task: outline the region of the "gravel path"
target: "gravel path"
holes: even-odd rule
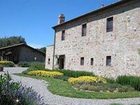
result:
[[[42,80],[33,79],[28,77],[21,77],[13,75],[13,73],[17,73],[18,71],[18,73],[23,71],[27,69],[25,68],[5,68],[5,71],[9,71],[9,72],[12,76],[12,78],[16,81],[21,81],[23,85],[25,85],[31,87],[36,91],[42,96],[43,96],[44,100],[45,103],[51,105],[109,105],[113,103],[117,103],[125,105],[140,105],[140,98],[135,98],[119,99],[84,99],[72,98],[66,97],[55,95],[48,91],[47,86],[48,86],[47,82],[46,82]]]

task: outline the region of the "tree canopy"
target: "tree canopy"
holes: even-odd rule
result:
[[[26,44],[26,43],[25,39],[21,36],[10,36],[12,37],[8,37],[0,38],[0,47],[3,47],[12,45],[22,43]]]
[[[39,49],[38,50],[44,53],[46,53],[46,49],[47,48],[43,47]]]

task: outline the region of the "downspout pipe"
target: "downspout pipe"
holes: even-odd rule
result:
[[[53,54],[53,65],[52,69],[54,69],[54,65],[55,55],[55,51],[56,39],[56,30],[55,32],[54,37],[54,41]]]

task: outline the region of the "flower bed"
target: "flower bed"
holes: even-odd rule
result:
[[[73,85],[76,84],[86,84],[99,83],[106,83],[106,80],[105,79],[101,77],[89,76],[81,76],[77,78],[70,78],[69,77],[68,82]]]
[[[130,86],[123,86],[119,84],[115,83],[107,83],[107,80],[106,79],[102,77],[92,76],[80,76],[82,77],[74,78],[70,78],[69,77],[68,82],[73,85],[76,89],[81,90],[91,91],[100,92],[126,92],[135,91],[134,88],[133,88]]]
[[[47,71],[41,70],[37,70],[35,71],[31,71],[26,74],[31,75],[38,76],[49,77],[58,78],[64,75],[63,74],[63,73],[58,72],[54,71]]]
[[[90,85],[92,84],[77,84],[73,85],[76,89],[80,90],[84,90],[98,92],[128,92],[135,91],[134,88],[133,88],[129,86],[123,86],[119,84],[113,84],[105,83],[107,84],[101,83],[93,83],[95,84]]]

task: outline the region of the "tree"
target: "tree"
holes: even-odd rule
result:
[[[46,53],[46,49],[47,48],[43,47],[39,49],[38,50],[44,53]]]
[[[0,38],[0,47],[10,46],[11,45],[22,43],[26,44],[26,43],[25,39],[21,36],[11,36],[13,37],[8,37]]]

